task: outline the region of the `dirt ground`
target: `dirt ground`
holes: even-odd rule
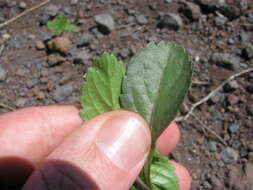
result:
[[[180,113],[186,115],[192,105],[206,96],[230,76],[253,67],[253,0],[154,0],[141,0],[137,1],[129,0],[53,0],[46,6],[36,10],[3,28],[0,28],[0,114],[28,106],[52,105],[56,104],[79,105],[80,88],[85,71],[92,63],[92,57],[99,55],[104,51],[112,52],[120,58],[127,64],[133,55],[150,41],[173,41],[185,47],[191,55],[194,67],[193,83]],[[178,123],[182,131],[181,142],[171,157],[188,168],[192,178],[192,190],[214,189],[219,190],[253,190],[253,72],[248,72],[236,78],[225,85],[207,101],[196,108],[191,116],[185,120]],[[72,46],[66,55],[48,51],[44,45],[48,41],[52,39],[52,35],[45,24],[59,14],[64,14],[74,24],[78,26],[78,30],[65,33],[63,36],[71,40]],[[0,0],[0,23],[6,21],[42,1],[36,0]],[[107,14],[106,18],[112,18],[112,23],[108,19],[104,25],[95,20],[98,14]]]

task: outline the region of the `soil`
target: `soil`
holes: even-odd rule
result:
[[[249,0],[210,1],[206,0],[187,1],[179,0],[141,0],[137,1],[125,0],[72,0],[68,1],[52,0],[50,4],[31,13],[10,24],[4,28],[0,29],[0,114],[25,107],[32,106],[41,106],[58,104],[73,105],[79,105],[80,89],[85,72],[92,63],[92,57],[99,55],[105,51],[114,53],[127,63],[137,51],[151,41],[173,41],[185,47],[191,56],[194,67],[193,82],[189,94],[181,111],[182,115],[186,114],[190,106],[204,97],[230,76],[253,66],[253,2]],[[252,176],[248,174],[252,173],[253,149],[253,72],[249,72],[227,84],[209,100],[195,109],[192,116],[186,120],[178,123],[182,131],[181,142],[171,157],[189,169],[192,179],[192,190],[212,189],[219,190],[253,190]],[[72,44],[71,50],[65,55],[48,51],[43,47],[45,43],[53,38],[45,23],[59,14],[64,14],[70,22],[78,26],[77,30],[65,33],[63,36],[71,40]],[[3,22],[15,16],[23,11],[41,2],[37,0],[0,0],[0,22]],[[106,32],[97,25],[94,17],[99,14],[109,14],[114,20],[114,27],[108,27]],[[204,128],[209,128],[226,143],[223,143]],[[175,13],[179,19],[174,19],[166,15]],[[80,43],[81,38],[85,38],[84,43]]]

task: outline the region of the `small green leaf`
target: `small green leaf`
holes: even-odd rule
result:
[[[50,21],[47,23],[48,29],[52,31],[54,35],[61,35],[63,32],[68,31],[74,30],[76,27],[73,25],[68,24],[67,18],[63,15],[58,15],[54,21]]]
[[[99,58],[95,59],[95,62],[93,66],[89,68],[86,77],[86,81],[84,81],[82,88],[81,104],[83,108],[80,113],[81,117],[85,120],[89,120],[98,115],[107,112],[120,109],[119,101],[119,97],[121,92],[121,86],[123,78],[125,74],[125,67],[122,62],[118,61],[115,56],[107,53],[105,53]]]
[[[128,66],[127,75],[123,82],[123,93],[121,97],[121,104],[124,109],[138,113],[150,124],[152,131],[152,138],[153,144],[167,126],[175,117],[182,103],[190,85],[192,72],[191,63],[184,48],[173,43],[165,43],[163,42],[156,45],[152,43],[135,55]]]
[[[175,169],[173,165],[168,162],[168,158],[164,156],[162,156],[157,152],[154,151],[153,154],[153,159],[151,164],[150,173],[150,180],[152,184],[152,189],[157,190],[180,190],[180,188],[178,182],[178,178],[176,174],[175,173]]]
[[[65,27],[65,31],[72,31],[76,29],[76,26],[72,25],[68,25]]]

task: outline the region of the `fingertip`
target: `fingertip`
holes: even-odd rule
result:
[[[179,179],[180,190],[188,190],[190,189],[191,179],[190,175],[187,169],[183,166],[174,161],[169,161],[175,168],[175,172]]]
[[[180,131],[176,123],[174,122],[172,122],[165,130],[158,139],[156,143],[156,147],[159,152],[163,155],[167,155],[174,150],[180,139]]]

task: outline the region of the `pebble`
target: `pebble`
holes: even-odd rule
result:
[[[46,47],[44,43],[41,41],[39,40],[35,42],[36,49],[39,50],[44,50]]]
[[[217,92],[210,98],[211,102],[212,102],[216,104],[219,104],[224,98],[224,94],[219,92]]]
[[[6,73],[5,69],[1,66],[0,67],[0,82],[5,80],[6,78]]]
[[[228,22],[228,18],[222,15],[219,15],[215,17],[214,20],[216,26],[223,26]]]
[[[227,69],[235,71],[238,71],[240,67],[240,58],[232,54],[224,53],[213,53],[211,57],[211,62],[212,62],[218,66],[220,66]]]
[[[206,180],[203,184],[203,187],[206,189],[212,189],[212,185],[207,181]]]
[[[181,12],[187,17],[191,20],[194,21],[198,20],[201,16],[201,12],[200,7],[196,4],[189,2],[184,2],[183,4],[182,2],[182,5],[179,9],[180,13]]]
[[[108,14],[100,14],[95,16],[95,21],[98,25],[98,28],[100,32],[104,34],[109,34],[113,29],[114,31],[115,25],[115,23],[113,18],[112,15]]]
[[[66,84],[62,86],[58,86],[54,92],[53,97],[53,99],[57,102],[62,102],[73,93],[75,89],[74,90],[73,84],[69,83],[70,84]]]
[[[229,164],[236,163],[239,158],[239,156],[237,152],[238,151],[236,151],[233,149],[229,147],[225,148],[221,153],[221,159],[222,159],[224,163]]]
[[[130,54],[130,50],[128,48],[124,48],[120,50],[119,55],[120,56],[124,59],[126,59]]]
[[[218,151],[217,150],[217,143],[213,141],[210,141],[207,146],[208,146],[209,151],[214,152]]]
[[[238,83],[236,83],[238,82],[234,80],[232,81],[231,81],[224,85],[223,90],[225,92],[229,93],[234,91],[240,87]]]
[[[86,66],[87,61],[91,59],[92,58],[92,54],[87,51],[83,50],[85,51],[75,51],[71,53],[73,57],[73,63],[76,64],[85,64]]]
[[[162,29],[165,28],[174,30],[178,30],[182,27],[183,23],[183,22],[180,16],[176,14],[172,13],[168,13],[170,14],[167,14],[163,16],[162,15],[158,23],[157,27]]]
[[[15,105],[19,108],[24,107],[27,101],[27,99],[22,97],[18,98],[15,102]]]
[[[240,99],[239,98],[239,97],[233,94],[229,94],[227,98],[227,100],[230,105],[234,105],[238,103]]]
[[[137,17],[136,15],[136,20],[138,24],[143,25],[148,23],[148,22],[147,18],[143,15],[138,15]]]
[[[92,40],[94,39],[94,36],[92,34],[88,33],[86,33],[82,34],[82,35],[79,39],[77,43],[78,46],[80,47],[89,45]]]
[[[71,48],[72,48],[72,44],[70,40],[68,38],[64,37],[58,37],[56,38],[55,38],[51,40],[47,43],[48,49],[51,51],[56,51],[63,54],[68,54]]]
[[[228,128],[229,132],[232,133],[237,133],[239,130],[239,125],[235,124],[231,124]]]
[[[223,185],[220,179],[215,176],[212,175],[210,179],[212,185],[216,188],[222,188],[223,186]]]
[[[62,63],[66,61],[66,58],[61,56],[58,54],[50,54],[48,57],[48,61],[47,61],[49,65],[50,66],[54,66]]]
[[[80,0],[70,0],[70,5],[77,5],[79,1]]]
[[[19,4],[19,8],[24,9],[28,8],[27,7],[27,4],[24,2],[20,2]]]
[[[60,9],[60,6],[58,6],[54,4],[48,4],[50,5],[46,6],[45,11],[44,10],[45,15],[52,17],[56,16],[58,13]]]

